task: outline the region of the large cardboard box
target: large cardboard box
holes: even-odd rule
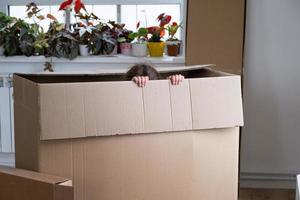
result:
[[[0,199],[3,200],[73,200],[73,192],[72,181],[65,178],[43,174],[26,170],[19,169],[2,166],[0,166]]]
[[[239,128],[243,123],[240,77],[216,71],[200,66],[189,68],[176,68],[170,71],[163,71],[163,75],[174,73],[184,73],[187,77],[180,85],[172,86],[168,80],[149,81],[145,88],[140,88],[130,81],[118,81],[123,74],[78,75],[23,75],[19,74],[14,76],[16,160],[16,167],[72,178],[75,187],[75,200],[116,200],[120,199],[129,200],[137,199],[150,200],[164,200],[168,199],[177,200],[214,200],[218,199],[229,200],[237,199],[238,181]]]
[[[187,22],[186,33],[186,65],[193,65],[201,63],[216,63],[216,69],[231,73],[242,74],[244,37],[245,5],[245,0],[228,0],[224,1],[220,0],[188,0]]]

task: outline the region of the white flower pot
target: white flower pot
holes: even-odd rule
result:
[[[0,47],[0,56],[3,56],[4,54],[4,49],[1,45]]]
[[[132,56],[139,57],[145,57],[149,54],[148,53],[147,43],[133,43],[132,46]]]
[[[89,50],[87,45],[79,45],[80,51],[80,55],[83,56],[90,56]]]

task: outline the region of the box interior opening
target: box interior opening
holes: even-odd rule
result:
[[[124,77],[124,73],[116,73],[112,74],[18,74],[18,76],[20,76],[36,83],[62,83],[83,82],[102,82],[121,81],[125,81]],[[160,73],[163,79],[171,75],[176,74],[181,74],[185,76],[185,78],[199,78],[214,77],[227,76],[231,75],[223,72],[217,71],[207,68],[203,68],[201,69],[195,69],[184,71],[176,71],[176,70],[168,72],[162,72]]]

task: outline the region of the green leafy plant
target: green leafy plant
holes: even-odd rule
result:
[[[130,33],[129,36],[128,34],[129,39],[134,40],[138,43],[143,42],[147,40],[148,30],[149,29],[145,28],[141,27],[142,28],[138,28],[137,32]]]
[[[104,32],[98,33],[95,33],[95,35],[92,39],[90,44],[88,45],[89,51],[91,51],[93,55],[108,55],[112,53],[113,52],[117,42],[114,36],[108,31]]]
[[[2,46],[4,44],[5,40],[6,32],[7,34],[7,29],[10,24],[15,19],[13,18],[8,16],[2,12],[0,12],[0,46]]]
[[[14,20],[10,26],[6,29],[6,32],[4,36],[4,42],[3,46],[4,50],[4,55],[7,56],[21,55],[22,53],[20,46],[20,42],[22,39],[26,40],[28,39],[27,36],[29,33],[30,28],[28,24],[24,21],[20,19],[16,19],[18,20]]]
[[[168,39],[166,40],[171,41],[178,41],[178,40],[175,35],[176,35],[177,32],[179,28],[182,28],[182,23],[178,24],[176,22],[172,22],[174,23],[168,25],[166,29],[168,32]]]
[[[66,30],[61,30],[50,38],[49,41],[49,55],[52,56],[60,58],[61,57],[66,58],[71,60],[75,58],[79,55],[79,42]]]

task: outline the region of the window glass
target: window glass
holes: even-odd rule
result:
[[[101,19],[106,21],[110,20],[115,21],[117,21],[117,6],[115,5],[94,5],[93,8],[93,13]]]
[[[157,16],[162,13],[165,13],[172,16],[172,21],[180,22],[181,17],[180,14],[180,4],[155,4],[153,5],[121,5],[120,16],[121,22],[126,24],[126,28],[130,30],[136,30],[136,25],[139,20],[142,26],[153,26],[159,24],[156,20]],[[111,20],[116,22],[118,18],[117,5],[86,5],[87,12],[92,12],[98,16],[101,19],[105,21]],[[37,6],[42,9],[41,14],[45,15],[50,12],[53,15],[57,18],[59,22],[65,22],[65,17],[64,11],[59,11],[59,5],[48,5],[44,6]],[[28,20],[26,13],[26,6],[9,6],[9,12],[11,16],[23,19],[29,23],[33,23],[33,20]],[[49,25],[49,20],[45,20],[39,23],[46,31]],[[71,23],[77,22],[74,16],[71,16]],[[179,30],[176,36],[180,38],[180,32]]]
[[[139,20],[141,24],[141,26],[153,26],[158,25],[157,18],[158,14],[165,13],[172,16],[172,18],[171,22],[175,21],[175,22],[179,23],[181,18],[180,13],[180,5],[176,4],[172,4],[174,5],[122,5],[121,8],[121,22],[126,24],[126,27],[131,30],[136,30],[136,24]],[[177,36],[178,38],[180,35],[180,31],[178,31]]]
[[[22,19],[24,19],[26,22],[31,23],[37,22],[41,26],[45,29],[43,30],[48,30],[49,24],[50,21],[48,19],[40,21],[41,20],[36,19],[34,20],[33,18],[29,19],[27,16],[26,11],[27,7],[25,6],[9,6],[9,12],[10,16],[15,17]],[[64,22],[64,12],[62,11],[58,11],[59,7],[58,5],[56,6],[38,6],[40,10],[41,8],[40,14],[45,16],[45,18],[47,14],[50,13],[56,17],[59,22]]]

